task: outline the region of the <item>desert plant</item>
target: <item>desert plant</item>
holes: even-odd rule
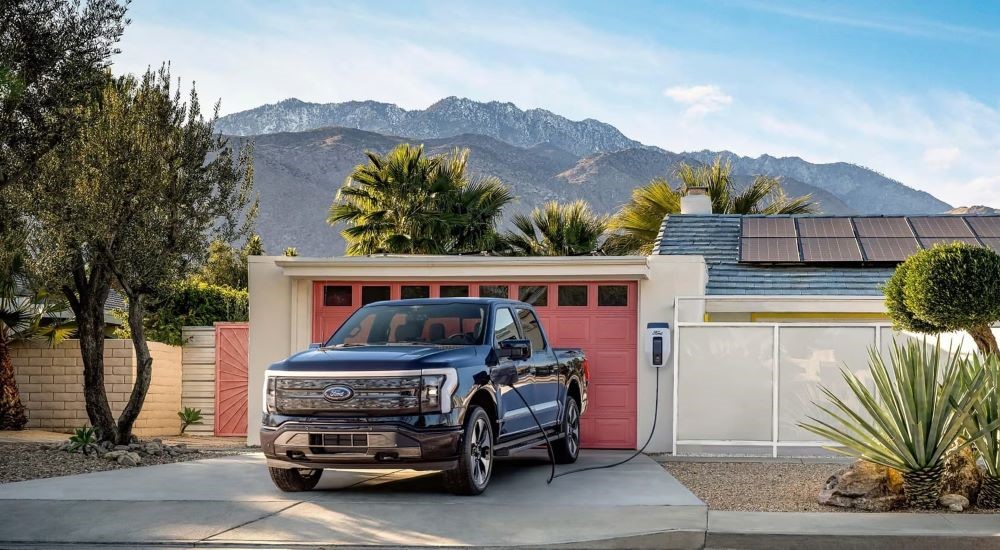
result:
[[[184,410],[178,412],[177,414],[182,423],[181,428],[181,434],[183,434],[188,426],[195,424],[202,424],[203,417],[201,409],[196,409],[189,407],[184,407]]]
[[[722,163],[720,156],[712,164],[694,167],[681,163],[676,175],[682,184],[676,191],[664,177],[655,178],[645,185],[633,190],[631,199],[609,221],[609,235],[604,245],[606,253],[625,255],[632,254],[649,255],[660,230],[665,215],[679,213],[681,198],[691,186],[707,188],[715,214],[804,214],[816,212],[818,208],[810,196],[788,197],[777,178],[764,175],[756,176],[752,182],[739,191],[731,175],[731,163]]]
[[[298,251],[296,247],[286,247],[283,252],[283,256],[290,257],[296,257],[299,255]]]
[[[977,506],[984,508],[1000,508],[1000,426],[1000,359],[995,354],[982,359],[976,354],[965,361],[962,371],[962,390],[972,385],[981,371],[986,376],[986,389],[981,399],[976,401],[965,423],[966,436],[971,442],[972,447],[985,465],[985,476],[978,497]],[[975,439],[971,435],[982,434]]]
[[[332,225],[346,224],[341,233],[346,240],[348,256],[381,253],[442,254],[474,253],[489,250],[497,243],[496,226],[504,209],[513,199],[511,192],[497,177],[474,178],[467,174],[468,150],[456,150],[447,155],[425,156],[422,147],[401,144],[384,155],[367,151],[368,164],[357,166],[348,178],[330,209],[327,221]]]
[[[894,342],[890,354],[890,368],[877,349],[871,349],[869,367],[875,386],[874,395],[858,377],[846,369],[842,369],[843,378],[869,418],[865,417],[827,388],[820,388],[833,407],[816,405],[838,425],[809,416],[810,423],[800,423],[801,427],[842,446],[830,450],[893,468],[903,474],[906,503],[915,508],[933,508],[937,506],[940,480],[946,456],[970,442],[955,444],[977,402],[981,400],[986,386],[986,375],[981,369],[963,382],[963,358],[952,350],[943,354],[939,340],[931,349],[923,342],[910,341],[903,345]],[[967,434],[970,440],[982,436],[981,429]]]
[[[607,217],[594,213],[586,201],[579,200],[563,204],[554,201],[550,201],[535,209],[529,215],[517,214],[511,219],[515,230],[506,232],[502,238],[508,254],[520,256],[572,256],[593,254],[599,250],[600,239],[607,225]]]
[[[96,428],[88,426],[75,429],[74,434],[69,439],[70,445],[68,450],[71,452],[80,452],[84,454],[96,453],[98,450],[97,442],[98,443]]]
[[[898,266],[883,288],[888,313],[897,329],[930,334],[963,330],[969,333],[983,354],[1000,354],[991,326],[1000,320],[1000,255],[988,248],[962,243],[953,243],[919,251]]]

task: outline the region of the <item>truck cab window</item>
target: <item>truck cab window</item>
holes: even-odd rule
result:
[[[533,312],[529,309],[519,308],[517,312],[521,327],[525,338],[531,341],[531,347],[533,352],[545,351],[546,347],[545,340],[538,320]]]
[[[519,339],[518,329],[510,310],[507,308],[497,308],[494,326],[494,341],[498,343],[506,340]]]

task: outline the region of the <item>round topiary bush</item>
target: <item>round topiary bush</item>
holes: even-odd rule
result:
[[[914,332],[929,333],[963,330],[969,333],[983,353],[998,353],[997,344],[990,327],[1000,319],[1000,255],[988,248],[961,243],[935,246],[917,253],[898,266],[894,274],[883,287],[888,312],[897,328]]]

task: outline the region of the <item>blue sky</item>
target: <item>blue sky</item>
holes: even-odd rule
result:
[[[224,114],[291,97],[318,102],[373,99],[420,109],[447,95],[512,102],[523,108],[541,107],[573,119],[594,118],[613,124],[630,137],[671,150],[725,149],[748,155],[799,156],[813,162],[847,161],[867,166],[956,205],[985,204],[1000,208],[1000,2],[784,2],[745,0],[715,0],[700,2],[334,2],[168,1],[135,2],[115,70],[130,73],[170,60],[175,76],[195,81],[203,100],[221,99]]]

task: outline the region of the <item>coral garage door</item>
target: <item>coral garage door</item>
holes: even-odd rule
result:
[[[578,347],[584,350],[589,360],[590,379],[588,408],[582,419],[582,445],[588,448],[632,449],[636,447],[636,398],[637,286],[635,282],[437,282],[406,282],[400,283],[319,281],[314,283],[312,341],[323,342],[360,306],[380,300],[410,298],[476,296],[513,298],[534,304],[554,347]]]

